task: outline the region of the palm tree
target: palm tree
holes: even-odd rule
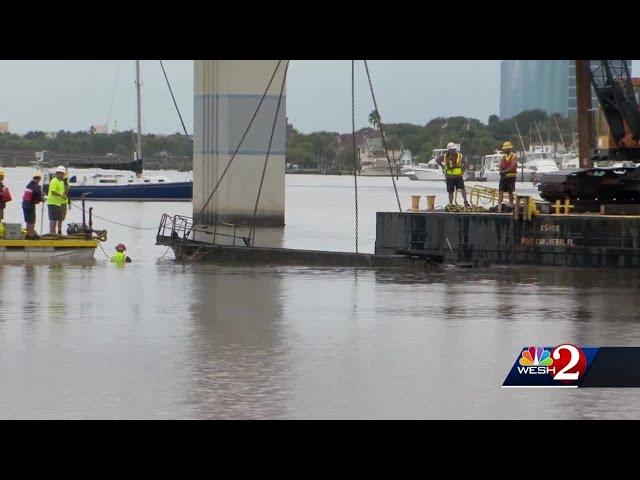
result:
[[[337,150],[336,145],[336,138],[325,132],[317,132],[319,133],[314,133],[311,139],[313,153],[316,155],[317,161],[317,169],[326,171],[329,166],[328,162],[334,158]]]
[[[380,123],[380,116],[377,110],[373,110],[369,115],[368,120],[371,125],[375,127],[373,128],[378,128],[378,127]]]

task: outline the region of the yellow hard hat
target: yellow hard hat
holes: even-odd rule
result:
[[[42,174],[40,170],[36,170],[33,175],[32,178],[37,178],[35,177],[42,178]]]
[[[4,170],[0,168],[0,176],[4,176],[5,175]]]
[[[502,149],[512,149],[513,147],[513,146],[510,141],[505,141],[507,142],[504,142]]]

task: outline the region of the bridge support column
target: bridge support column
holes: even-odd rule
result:
[[[205,204],[233,154],[245,131],[276,66],[278,61],[214,60],[195,60],[194,65],[194,141],[193,164],[193,215],[195,220],[211,225],[222,222],[251,225],[253,220],[253,213],[284,73],[285,61],[281,62],[280,66],[257,116],[230,168],[209,203]],[[257,211],[256,226],[284,226],[286,123],[286,102],[283,94],[264,182]]]

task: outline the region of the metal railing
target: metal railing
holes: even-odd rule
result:
[[[227,240],[223,245],[242,246],[251,246],[251,241],[250,228],[246,226],[223,222],[223,223],[212,225],[197,225],[193,218],[181,215],[170,215],[166,213],[162,215],[158,230],[157,236],[167,238],[196,241],[202,243],[210,243],[214,245],[218,245],[218,240]],[[218,230],[219,226],[228,229],[232,233],[223,233]],[[240,234],[246,230],[246,234]]]

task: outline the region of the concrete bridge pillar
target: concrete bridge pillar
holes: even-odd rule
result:
[[[258,104],[278,61],[266,60],[255,61],[239,60],[195,60],[194,65],[194,141],[193,164],[193,212],[194,220],[212,225],[216,221],[250,225],[253,219],[253,212],[283,77],[286,62],[282,61],[259,112],[236,157],[213,197],[202,212],[203,207],[236,148]],[[257,211],[256,226],[284,226],[286,123],[286,103],[283,95],[279,111],[268,165]]]

